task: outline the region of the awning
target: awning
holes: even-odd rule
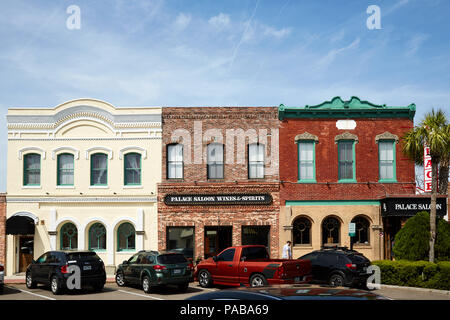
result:
[[[15,235],[34,235],[35,231],[35,222],[32,218],[24,216],[13,216],[6,220],[6,234]]]

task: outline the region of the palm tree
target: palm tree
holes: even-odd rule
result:
[[[414,160],[416,164],[423,165],[423,152],[425,144],[430,148],[430,152],[432,168],[432,186],[430,212],[430,238],[429,261],[434,263],[434,248],[436,236],[436,200],[438,185],[438,168],[441,167],[440,174],[446,176],[447,184],[445,184],[445,189],[448,184],[448,166],[450,155],[450,133],[449,124],[444,112],[439,109],[436,113],[434,109],[431,112],[426,114],[424,119],[419,126],[414,127],[403,136],[403,151],[410,159]],[[446,189],[440,191],[446,193]]]

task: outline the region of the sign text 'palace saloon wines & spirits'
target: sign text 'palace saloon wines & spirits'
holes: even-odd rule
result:
[[[165,196],[164,201],[165,205],[267,205],[272,203],[272,196],[269,194],[219,194],[215,195],[211,194],[201,195],[186,194],[182,195],[169,195],[171,194]]]

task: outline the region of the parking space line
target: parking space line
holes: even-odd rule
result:
[[[50,300],[56,300],[55,298],[51,298],[43,295],[38,294],[24,290],[23,290],[19,288],[7,286],[4,287],[6,287],[13,290],[15,289],[25,293],[43,298]]]
[[[117,291],[122,292],[134,295],[143,297],[151,299],[160,300],[164,300],[164,299],[151,296],[137,293],[132,292],[124,290],[119,290]]]

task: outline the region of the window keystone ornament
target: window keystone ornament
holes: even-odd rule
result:
[[[391,133],[387,131],[383,133],[376,136],[375,139],[376,143],[377,143],[381,140],[394,140],[397,144],[399,140],[398,136]]]
[[[357,143],[359,142],[358,139],[358,137],[356,135],[349,132],[345,132],[341,134],[340,134],[335,137],[335,143],[337,144],[339,140],[353,140]]]
[[[316,142],[319,140],[317,136],[307,132],[302,133],[304,134],[300,134],[295,137],[295,142],[299,141],[300,140],[312,140]]]

